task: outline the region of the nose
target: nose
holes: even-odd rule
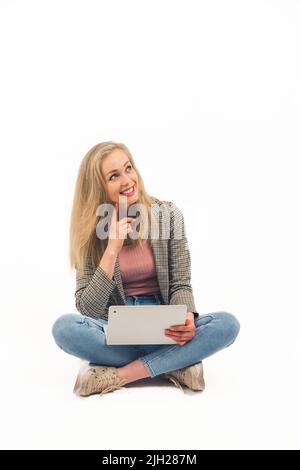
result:
[[[132,181],[130,177],[126,175],[123,175],[121,179],[121,188],[126,188]]]

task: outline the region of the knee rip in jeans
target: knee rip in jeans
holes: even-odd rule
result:
[[[198,322],[201,321],[201,325],[204,325],[208,323],[214,319],[213,315],[209,314],[205,314],[207,315],[202,315],[195,319],[195,324],[198,320]]]
[[[78,322],[79,325],[85,325],[89,327],[90,328],[97,327],[95,328],[100,329],[104,332],[103,326],[95,319],[92,318],[87,316],[81,316],[83,317],[79,319]]]

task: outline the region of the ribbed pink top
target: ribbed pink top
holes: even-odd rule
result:
[[[141,248],[139,245],[135,246],[123,246],[118,256],[118,260],[125,294],[127,296],[132,295],[153,294],[160,293],[160,289],[158,284],[154,257],[149,240],[143,240]]]

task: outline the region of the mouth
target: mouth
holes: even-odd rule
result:
[[[125,191],[119,193],[125,196],[130,197],[134,195],[135,193],[135,185],[133,185],[133,186]]]

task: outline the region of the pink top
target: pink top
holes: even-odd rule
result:
[[[133,295],[152,294],[159,294],[160,290],[157,279],[155,262],[149,240],[142,240],[142,247],[129,245],[123,246],[118,256],[118,260],[125,294],[125,296]]]

